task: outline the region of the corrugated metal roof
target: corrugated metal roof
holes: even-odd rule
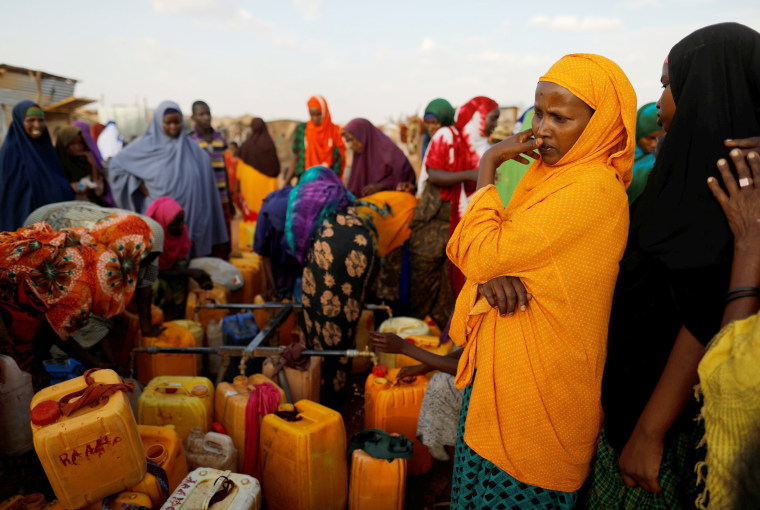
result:
[[[0,70],[5,70],[9,72],[24,74],[28,75],[29,72],[37,72],[37,70],[33,70],[26,68],[19,67],[6,64],[0,64]],[[60,80],[71,81],[75,83],[78,81],[76,79],[68,78],[40,71],[42,78],[50,78]]]
[[[20,92],[15,90],[0,89],[0,104],[5,104],[11,107],[22,100],[27,99],[34,99],[34,97],[30,97],[25,93]]]
[[[41,81],[41,90],[43,95],[50,94],[51,97],[50,102],[55,103],[74,95],[74,91],[76,82],[71,82],[69,83],[49,78],[43,78]],[[35,88],[35,95],[36,93],[36,86]]]
[[[0,90],[4,91],[8,99],[8,93],[15,93],[16,100],[4,101],[0,101],[0,103],[9,104],[14,104],[19,101],[25,99],[36,100],[37,94],[37,85],[34,79],[27,74],[23,74],[15,72],[7,72],[0,75]],[[76,82],[71,80],[64,80],[52,77],[42,77],[40,85],[41,94],[42,96],[40,102],[44,104],[55,103],[73,95]]]

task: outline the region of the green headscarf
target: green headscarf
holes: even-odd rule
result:
[[[656,123],[658,122],[656,103],[652,102],[645,105],[640,108],[637,113],[636,126],[636,141],[655,132],[661,131],[664,129]]]
[[[34,116],[39,116],[44,118],[45,117],[45,113],[44,112],[38,105],[34,104],[28,108],[25,114],[25,117]]]
[[[425,110],[425,116],[432,114],[436,116],[442,126],[450,126],[454,124],[455,120],[455,110],[447,100],[441,98],[437,98],[429,103]]]

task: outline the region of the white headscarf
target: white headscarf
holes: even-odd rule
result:
[[[124,141],[115,122],[109,121],[106,125],[98,138],[97,146],[104,161],[107,161],[118,153],[124,147]]]

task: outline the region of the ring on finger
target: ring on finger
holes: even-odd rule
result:
[[[749,177],[743,177],[739,179],[739,187],[742,188],[746,187],[752,184],[753,180]]]

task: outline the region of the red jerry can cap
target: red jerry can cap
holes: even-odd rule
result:
[[[39,426],[45,426],[54,423],[60,419],[61,415],[60,407],[58,402],[50,400],[46,400],[36,405],[31,411],[31,420],[34,425]]]
[[[388,370],[387,366],[386,366],[382,364],[377,364],[379,365],[374,366],[371,373],[377,377],[384,377],[388,374],[389,370]]]

